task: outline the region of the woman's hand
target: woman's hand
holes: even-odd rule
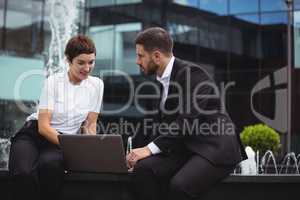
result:
[[[96,132],[97,126],[97,121],[99,113],[93,112],[89,112],[87,118],[84,123],[82,129],[83,127],[83,133],[88,134],[94,134],[95,136]]]

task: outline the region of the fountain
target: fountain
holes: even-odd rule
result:
[[[10,140],[2,138],[0,138],[0,169],[2,168],[6,169],[8,166],[9,153],[10,145]]]
[[[297,158],[295,154],[294,152],[293,152],[289,153],[284,157],[284,158],[282,162],[282,163],[279,173],[290,174],[290,173],[295,174],[299,174],[299,165],[298,165],[300,161],[300,159],[298,162],[297,159],[298,157],[299,159],[300,154],[298,154]],[[290,171],[290,172],[288,171],[293,169],[294,167],[295,171]],[[291,165],[291,158],[293,162]]]
[[[259,159],[259,152],[256,153],[256,161],[252,160],[254,156],[252,151],[247,146],[246,148],[246,152],[248,156],[247,160],[241,162],[239,167],[241,168],[241,175],[253,175],[274,174],[278,174],[276,175],[285,174],[295,174],[299,175],[300,154],[297,155],[293,152],[287,153],[280,163],[278,164],[277,165],[275,157],[273,153],[273,152],[269,150],[265,152],[263,156]],[[254,170],[255,167],[258,170]],[[235,170],[235,174],[239,174],[236,172]]]
[[[245,175],[253,175],[257,174],[257,167],[255,159],[255,153],[251,147],[247,146],[245,149],[246,153],[248,157],[248,159],[243,161],[240,163],[241,167],[241,173]]]
[[[262,157],[260,162],[259,163],[259,159],[257,163],[258,163],[258,169],[259,169],[261,173],[266,174],[268,173],[268,168],[269,170],[270,166],[273,166],[274,171],[275,169],[275,174],[278,174],[278,171],[275,157],[272,151],[268,150]],[[270,161],[272,161],[273,165],[269,165]],[[257,157],[258,159],[260,158],[258,157]]]
[[[48,54],[47,58],[45,62],[45,69],[47,76],[59,72],[64,72],[67,68],[64,57],[64,49],[67,42],[71,37],[78,33],[78,29],[77,22],[79,14],[79,9],[84,3],[85,0],[46,0],[45,12],[46,14],[46,21],[50,24],[51,32],[51,40],[49,45]],[[7,169],[8,165],[8,159],[10,143],[9,139],[0,138],[0,169]]]
[[[63,0],[65,1],[57,0],[46,0],[46,6],[48,13],[49,11],[48,20],[50,25],[51,31],[51,39],[49,47],[48,60],[46,66],[47,75],[50,75],[54,73],[61,72],[66,70],[66,66],[64,56],[64,49],[66,44],[68,40],[78,32],[77,20],[79,15],[79,8],[84,2],[84,0]]]

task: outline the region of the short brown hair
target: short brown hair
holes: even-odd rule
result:
[[[172,53],[173,49],[173,42],[172,38],[168,32],[164,29],[159,27],[153,27],[146,29],[138,34],[135,40],[135,44],[138,44],[143,45],[144,49],[148,52],[152,52],[155,50],[159,50],[163,53],[168,54],[168,55]]]
[[[82,54],[89,54],[94,53],[96,56],[96,49],[93,41],[88,37],[84,35],[79,35],[72,37],[68,42],[65,49],[65,55],[69,61],[70,62],[72,63],[73,59],[79,55]]]

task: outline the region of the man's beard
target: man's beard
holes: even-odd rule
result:
[[[144,74],[149,75],[155,75],[157,71],[159,68],[158,64],[157,66],[152,60],[148,63],[147,69],[149,70],[145,71],[144,70]]]

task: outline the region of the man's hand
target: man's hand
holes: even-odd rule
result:
[[[127,167],[129,168],[133,168],[137,162],[138,161],[147,157],[151,156],[151,152],[149,148],[146,145],[145,147],[133,149],[132,150],[126,157],[127,163]]]

